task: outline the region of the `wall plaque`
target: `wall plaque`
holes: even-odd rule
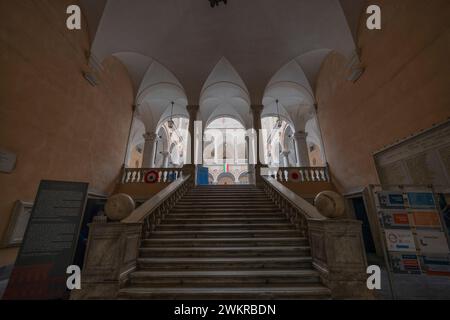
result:
[[[450,120],[446,122],[414,136],[375,154],[374,157],[381,184],[386,185],[428,185],[432,184],[442,190],[449,190],[450,184]]]
[[[50,300],[65,299],[68,295],[66,289],[67,267],[73,264],[74,257],[86,200],[88,183],[80,183],[49,181],[42,181],[38,192],[21,248],[6,291],[3,298],[10,300]]]
[[[17,158],[17,156],[13,153],[4,149],[0,148],[0,172],[5,173],[10,173],[14,170]]]
[[[4,247],[16,247],[21,245],[28,223],[31,213],[33,205],[32,203],[22,201],[18,200],[15,204],[14,208],[4,239],[3,243]]]

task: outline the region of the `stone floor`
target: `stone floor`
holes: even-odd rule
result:
[[[392,300],[394,298],[398,300],[446,300],[450,299],[450,277],[422,275],[394,274],[392,275],[393,289],[391,288],[387,271],[382,261],[372,256],[368,257],[369,264],[381,265],[382,269],[382,287],[381,291],[376,292],[376,298],[382,300]]]
[[[13,266],[11,265],[12,266],[8,266],[0,267],[0,299],[1,299],[6,288],[10,274],[11,274]]]
[[[450,277],[419,275],[408,275],[396,274],[392,276],[394,298],[400,300],[446,300],[450,299]],[[388,274],[385,268],[382,272],[382,289],[378,296],[379,299],[393,299],[392,290],[389,284]]]
[[[419,275],[407,275],[395,274],[393,277],[394,294],[396,299],[403,300],[446,300],[450,299],[450,277]],[[382,290],[377,292],[376,293],[376,298],[382,300],[392,300],[392,291],[389,282],[388,273],[384,267],[382,267]],[[12,268],[10,267],[0,268],[0,299],[1,299],[8,282],[8,278]],[[371,258],[369,260],[371,264],[377,264],[378,260]]]

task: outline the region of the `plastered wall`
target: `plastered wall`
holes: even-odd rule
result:
[[[0,173],[0,240],[4,236],[15,200],[34,201],[40,179],[49,179],[90,182],[91,191],[106,194],[112,191],[124,160],[132,113],[133,94],[132,85],[125,68],[118,60],[111,58],[104,61],[104,71],[99,75],[100,85],[94,88],[82,77],[83,71],[89,70],[86,59],[90,43],[86,23],[80,31],[69,31],[66,27],[66,7],[77,2],[66,0],[24,0],[20,1],[0,1],[0,146],[15,153],[18,157],[16,169],[10,174]],[[0,249],[0,266],[13,263],[18,249]]]
[[[327,157],[335,183],[342,194],[352,192],[372,183],[379,183],[373,159],[373,153],[396,141],[447,119],[450,115],[450,0],[404,0],[400,1],[384,0],[372,0],[369,4],[379,4],[382,10],[382,31],[369,31],[365,26],[366,20],[362,18],[357,42],[361,52],[361,59],[366,71],[356,83],[346,82],[346,60],[337,53],[331,54],[324,63],[318,79],[316,93],[318,101],[318,113]]]

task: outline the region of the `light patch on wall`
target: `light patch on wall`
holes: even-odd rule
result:
[[[13,153],[7,150],[3,149],[0,148],[0,172],[5,173],[11,173],[14,169],[16,164],[17,156]]]

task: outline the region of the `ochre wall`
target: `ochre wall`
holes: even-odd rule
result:
[[[86,25],[79,31],[70,31],[65,27],[67,6],[76,2],[69,0],[48,1],[42,0],[26,0],[22,1],[0,1],[0,146],[17,154],[18,159],[16,168],[12,174],[0,174],[0,241],[6,229],[15,200],[34,201],[40,179],[51,179],[89,182],[92,191],[109,194],[112,190],[123,163],[132,114],[133,93],[132,85],[126,70],[118,60],[111,58],[104,61],[104,71],[100,75],[100,86],[93,88],[82,76],[83,70],[88,70],[86,55],[90,42]],[[18,249],[0,249],[0,266],[14,262]]]
[[[358,43],[365,72],[356,83],[346,82],[346,60],[337,53],[331,54],[323,64],[319,77],[316,92],[318,103],[318,112],[327,158],[335,183],[341,192],[348,193],[372,183],[379,183],[373,159],[373,153],[396,141],[447,119],[450,115],[450,1],[446,0],[395,0],[374,0],[369,3],[380,5],[382,10],[382,31],[369,31],[365,25],[365,17],[361,21]]]
[[[161,182],[163,183],[155,183],[153,184],[139,183],[117,184],[113,194],[123,193],[129,195],[136,200],[147,200],[157,194],[171,184],[168,181],[167,183]]]
[[[291,182],[282,182],[281,184],[293,191],[295,193],[304,198],[312,201],[320,192],[325,191],[337,191],[333,183],[327,182],[305,182],[301,183]]]

